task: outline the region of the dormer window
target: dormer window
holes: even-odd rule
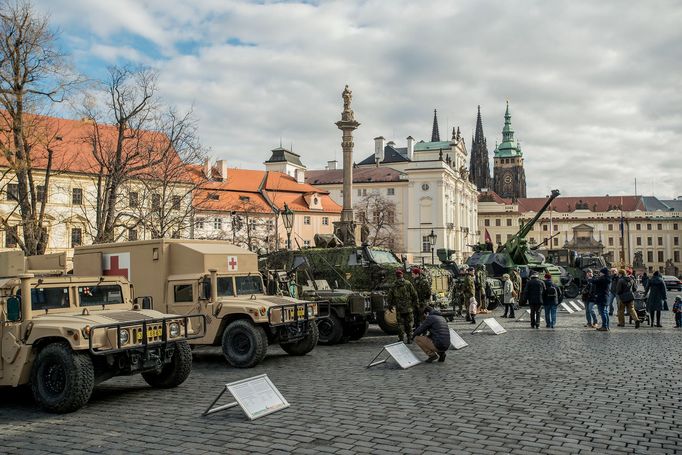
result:
[[[243,202],[248,202],[250,201],[250,197],[248,196],[241,196],[240,195],[239,200]]]
[[[219,200],[219,195],[215,193],[209,193],[207,197],[210,200]]]

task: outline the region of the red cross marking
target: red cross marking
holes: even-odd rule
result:
[[[127,279],[129,278],[128,273],[128,268],[119,268],[119,256],[110,256],[110,268],[103,271],[105,276],[122,276]]]
[[[232,270],[234,270],[237,265],[237,261],[236,261],[235,257],[231,257],[229,262],[228,263]]]

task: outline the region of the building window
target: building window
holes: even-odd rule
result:
[[[72,228],[71,231],[71,248],[82,245],[82,229],[80,228]]]
[[[680,262],[680,252],[681,251],[677,250],[673,252],[673,261],[677,263]]]
[[[308,246],[309,248],[311,244],[310,240],[304,240],[303,242],[303,246],[307,248]]]
[[[636,244],[637,246],[641,246],[642,242],[641,241],[641,237],[636,237]]]
[[[387,195],[390,196],[394,196],[395,194],[395,189],[393,188],[388,188],[387,191]]]
[[[495,221],[495,226],[499,227],[500,225],[501,227],[501,220],[498,218],[496,218]]]
[[[652,224],[647,224],[647,230],[650,231],[652,230]]]
[[[212,200],[219,200],[219,195],[215,193],[210,193],[207,195],[207,199]]]
[[[390,210],[386,212],[386,216],[385,217],[386,223],[391,224],[393,224],[395,221],[395,215],[393,211]]]
[[[303,220],[304,225],[310,225],[311,223],[311,217],[309,216],[304,216],[304,222]]]
[[[658,236],[657,241],[658,246],[662,246],[663,244],[663,238]]]
[[[367,189],[362,189],[362,196],[366,196],[367,194]]]
[[[608,230],[611,231],[613,230],[613,224],[608,224]]]
[[[679,244],[679,237],[674,237],[673,240],[673,244],[674,246],[678,246]]]
[[[18,230],[17,226],[8,226],[5,235],[5,247],[10,248],[15,248],[17,245]]]
[[[652,237],[647,237],[647,246],[652,246],[653,244],[653,242]]]
[[[362,191],[363,190],[359,189],[357,191],[357,196],[362,196]]]
[[[375,211],[373,211],[373,224],[377,225],[380,224],[381,220],[381,212],[377,210]]]
[[[154,193],[153,195],[152,193],[152,209],[155,210],[159,210],[161,206],[161,197],[158,193]]]
[[[322,225],[329,225],[329,217],[322,217]]]
[[[654,262],[653,261],[653,253],[652,251],[648,251],[647,254],[647,261],[650,263]]]
[[[422,252],[430,252],[431,245],[429,240],[429,236],[428,235],[422,237]]]
[[[179,195],[173,195],[172,198],[172,209],[175,210],[180,210],[181,198]]]
[[[138,233],[137,229],[133,228],[128,228],[128,240],[130,241],[134,241],[138,240]]]
[[[204,229],[204,219],[202,218],[198,218],[196,221],[196,228],[199,229]]]
[[[139,205],[139,196],[137,192],[130,192],[129,195],[129,204],[130,208],[137,208]]]
[[[673,230],[676,231],[678,230],[678,225],[679,224],[675,223],[673,225]]]
[[[484,218],[484,226],[489,227],[490,225],[490,220],[486,218],[485,220]]]
[[[37,201],[42,202],[46,202],[47,200],[47,196],[45,186],[39,185],[36,188],[36,195]]]
[[[658,259],[659,264],[660,263],[664,262],[664,252],[662,251],[658,251],[657,255]]]
[[[14,183],[9,183],[7,186],[6,194],[6,198],[7,200],[18,201],[19,198],[18,193],[18,184]]]
[[[641,224],[637,223],[636,226],[636,230],[641,230]]]
[[[623,238],[621,237],[619,237],[619,246],[623,246]]]
[[[548,231],[548,225],[544,224],[546,225],[543,225],[543,231]]]
[[[497,244],[501,244],[501,234],[496,234],[496,242]]]
[[[511,218],[507,218],[506,221],[506,225],[508,226],[512,226],[512,220]]]
[[[554,246],[558,246],[559,242],[559,239],[555,237],[554,239],[553,237],[553,242]]]
[[[609,237],[608,240],[608,245],[610,246],[614,246],[614,242],[612,237]]]
[[[270,219],[268,219],[266,223],[268,231],[274,229],[274,221]]]
[[[81,188],[73,188],[72,191],[72,205],[82,205],[82,196],[83,196]]]
[[[658,223],[660,224],[657,224],[657,229],[659,230],[663,230],[662,224]]]
[[[222,228],[222,219],[220,218],[214,218],[213,223],[213,228],[216,230],[221,230]]]

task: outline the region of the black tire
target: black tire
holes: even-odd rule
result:
[[[334,312],[330,312],[329,317],[317,319],[317,327],[319,335],[319,344],[331,345],[339,343],[343,336],[343,322]]]
[[[91,396],[95,382],[94,368],[89,354],[82,352],[74,352],[68,344],[58,343],[46,345],[36,356],[31,373],[31,387],[35,401],[43,408],[49,412],[62,413],[72,412],[79,409],[87,403]]]
[[[143,379],[151,386],[155,388],[173,388],[178,386],[184,382],[190,374],[192,367],[192,352],[186,341],[176,342],[172,357],[170,362],[157,370],[150,371],[142,373]]]
[[[232,322],[225,328],[222,339],[222,348],[224,356],[230,365],[239,368],[249,368],[253,367],[262,361],[267,353],[268,343],[267,336],[263,328],[255,325],[249,320],[240,319]]]
[[[580,290],[579,286],[572,282],[567,286],[564,288],[563,293],[564,291],[564,296],[568,298],[575,298],[579,295],[580,291]]]
[[[361,339],[366,333],[370,324],[366,321],[352,325],[349,330],[349,339],[353,341]]]
[[[313,350],[317,344],[319,339],[319,334],[317,324],[309,324],[310,332],[304,339],[293,343],[280,343],[281,348],[290,355],[295,356],[302,356]]]
[[[397,320],[395,318],[395,313],[386,309],[384,312],[379,312],[375,313],[377,323],[384,333],[388,335],[398,335],[399,331]]]

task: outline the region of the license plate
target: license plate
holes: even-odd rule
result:
[[[151,329],[147,329],[147,340],[149,340],[153,338],[160,338],[162,335],[162,328],[155,329],[149,328]],[[142,336],[142,332],[140,331],[138,332],[137,333],[137,342],[141,342],[143,337]]]
[[[300,318],[304,318],[305,314],[305,309],[302,305],[295,310],[294,308],[285,308],[285,310],[286,318],[290,320],[295,318],[295,314],[297,314],[299,319]]]

